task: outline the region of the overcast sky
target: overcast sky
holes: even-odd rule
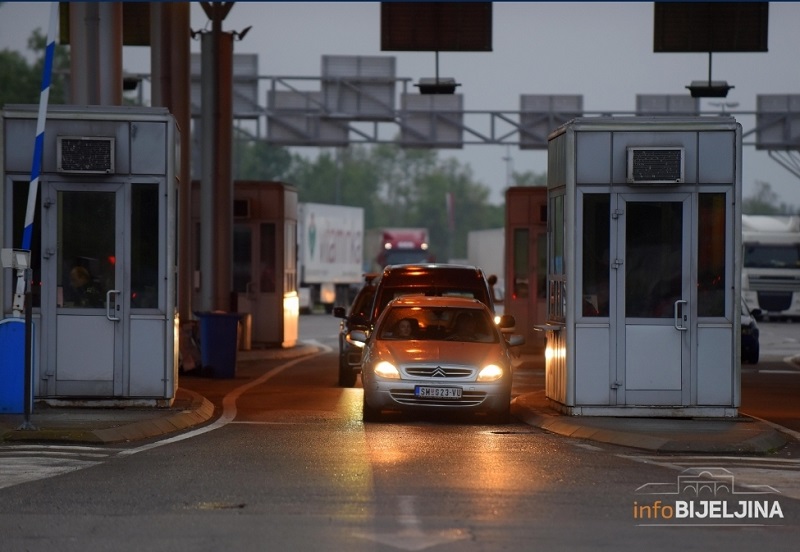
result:
[[[666,54],[653,52],[653,6],[652,2],[589,3],[561,2],[512,2],[493,5],[493,52],[439,53],[439,75],[456,78],[467,110],[518,111],[521,94],[582,94],[585,111],[634,111],[637,94],[689,94],[685,87],[693,81],[708,79],[708,54]],[[252,24],[253,28],[235,47],[236,53],[258,53],[261,76],[321,76],[321,55],[395,56],[397,76],[417,80],[435,75],[434,53],[381,52],[379,3],[237,2],[232,9],[222,29],[239,31]],[[728,106],[747,132],[755,127],[754,113],[757,94],[800,94],[800,3],[774,2],[770,4],[768,53],[713,54],[712,78],[735,86],[724,100],[702,100],[702,110],[721,109],[710,102],[737,104]],[[546,172],[545,152],[476,144],[459,150],[440,150],[440,157],[453,156],[472,167],[476,178],[492,190],[491,202],[501,203],[508,165],[504,159],[509,152],[515,171]],[[745,197],[753,193],[756,181],[768,181],[784,202],[800,207],[800,180],[761,151],[745,145],[743,156],[743,184]],[[50,3],[10,3],[0,4],[0,48],[25,51],[28,37],[37,26],[46,32]],[[149,73],[149,48],[125,47],[123,63],[126,72]],[[192,29],[201,30],[208,21],[199,5],[192,3]],[[200,52],[199,42],[192,42],[192,52]]]

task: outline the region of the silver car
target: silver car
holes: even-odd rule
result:
[[[473,412],[486,413],[492,423],[507,423],[509,419],[512,379],[510,347],[523,344],[525,339],[520,335],[501,333],[500,328],[514,326],[513,317],[507,316],[497,325],[489,308],[478,300],[459,297],[439,297],[412,295],[398,298],[390,302],[376,322],[375,328],[367,339],[366,332],[355,330],[348,335],[352,342],[365,344],[362,358],[363,416],[364,422],[379,421],[383,410]]]

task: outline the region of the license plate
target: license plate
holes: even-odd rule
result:
[[[435,398],[456,399],[460,399],[462,396],[462,389],[457,387],[433,387],[415,386],[415,396],[422,398]]]

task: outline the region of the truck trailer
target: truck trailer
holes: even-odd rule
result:
[[[321,304],[327,312],[332,312],[334,306],[347,306],[349,302],[350,289],[363,281],[364,210],[360,207],[310,203],[299,203],[298,208],[298,258],[300,283],[299,290],[301,312],[310,312],[316,305]]]

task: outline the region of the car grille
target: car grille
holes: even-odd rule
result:
[[[475,373],[474,369],[466,367],[418,366],[405,367],[404,372],[409,376],[415,378],[429,378],[434,379],[459,378],[470,378]]]
[[[390,392],[391,396],[397,403],[405,405],[426,406],[455,407],[474,407],[479,405],[486,399],[486,393],[481,391],[472,391],[464,390],[461,399],[450,399],[420,398],[415,396],[413,389],[392,389]]]

